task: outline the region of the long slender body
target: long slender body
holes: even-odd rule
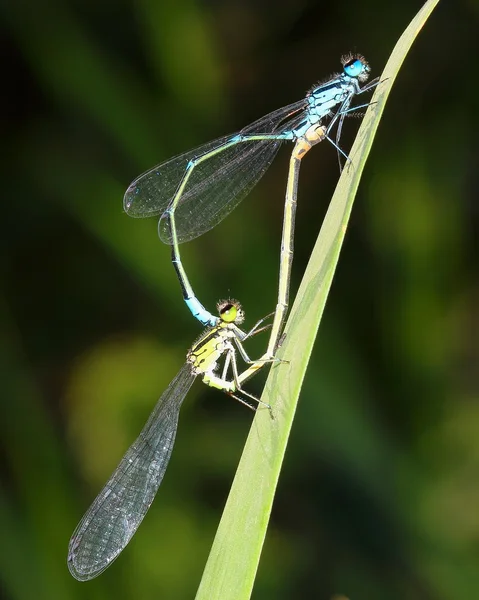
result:
[[[223,137],[165,162],[140,176],[129,186],[124,198],[124,209],[130,216],[143,217],[160,214],[159,233],[161,239],[172,246],[172,260],[180,282],[185,302],[194,316],[204,325],[216,325],[219,318],[207,310],[195,295],[182,263],[178,243],[193,239],[211,229],[233,210],[259,180],[273,159],[282,141],[300,142],[313,132],[322,129],[321,139],[327,136],[336,119],[340,120],[338,132],[354,96],[369,90],[377,84],[376,80],[363,87],[359,85],[368,78],[370,68],[365,59],[360,55],[342,57],[343,72],[316,86],[300,101],[273,112],[233,135]],[[281,311],[287,304],[290,269],[282,269],[279,286],[283,297],[279,296],[277,304]],[[293,219],[283,231],[282,254],[292,256]],[[293,154],[290,165],[288,187],[297,186],[297,177],[293,177],[296,158]],[[326,130],[322,127],[322,121],[338,108]],[[284,315],[277,314],[276,323],[282,322]],[[275,326],[272,333],[279,336],[279,328]],[[296,198],[297,188],[289,193]]]
[[[245,361],[253,365],[242,345],[243,341],[262,330],[262,319],[248,332],[242,331],[238,326],[244,319],[243,311],[237,301],[226,301],[218,305],[221,320],[218,325],[208,329],[201,335],[188,352],[186,362],[160,398],[139,436],[128,450],[100,493],[85,514],[72,535],[69,545],[67,563],[71,574],[80,581],[92,579],[104,571],[119,555],[135,533],[151,504],[161,483],[170,459],[175,439],[181,405],[196,377],[200,376],[207,385],[221,390],[252,408],[239,394],[258,402],[256,398],[242,389],[236,361],[237,350]],[[223,373],[217,374],[218,361],[224,357]]]
[[[289,291],[294,249],[294,231],[297,202],[298,184],[301,161],[308,151],[315,145],[325,139],[327,133],[325,127],[314,125],[297,140],[293,149],[290,161],[286,192],[280,258],[278,294],[278,299],[268,345],[266,356],[271,357],[275,355],[279,338],[281,334],[289,303]]]

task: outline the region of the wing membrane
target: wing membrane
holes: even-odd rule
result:
[[[196,376],[192,373],[190,364],[185,364],[159,399],[140,435],[128,450],[102,490],[82,519],[73,534],[69,544],[68,567],[73,576],[80,580],[87,580],[95,577],[105,570],[127,545],[146,514],[158,490],[169,462],[175,439],[180,407]]]
[[[258,140],[241,142],[221,150],[236,134],[231,134],[217,139],[171,159],[144,173],[131,184],[124,196],[124,209],[130,216],[143,217],[163,214],[173,198],[184,176],[190,161],[211,153],[211,157],[196,166],[193,170],[181,197],[175,214],[179,241],[184,242],[195,238],[212,228],[231,212],[256,184],[269,166],[280,146],[281,140]],[[240,131],[242,135],[281,133],[292,129],[304,118],[302,110],[306,104],[305,99],[270,113]],[[167,243],[171,243],[166,227],[160,223],[160,238]]]

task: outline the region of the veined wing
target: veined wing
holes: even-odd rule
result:
[[[267,169],[279,148],[281,140],[256,140],[241,142],[227,147],[227,143],[237,134],[229,134],[169,160],[148,171],[136,179],[126,191],[124,199],[124,209],[130,216],[143,217],[161,214],[167,209],[184,177],[191,161],[206,155],[212,155],[191,170],[189,179],[179,201],[175,214],[178,237],[180,242],[188,241],[204,233],[213,227],[232,211],[256,184]],[[292,129],[304,119],[303,109],[306,105],[306,99],[277,110],[263,117],[240,131],[241,135],[281,134]],[[171,243],[168,228],[160,221],[160,238],[167,243]]]
[[[71,573],[76,579],[83,581],[91,579],[103,572],[117,557],[128,543],[139,526],[154,499],[167,467],[175,440],[180,407],[196,376],[192,372],[190,363],[185,363],[158,401],[146,424],[138,437],[128,450],[102,490],[83,517],[73,534],[69,543],[68,566]]]

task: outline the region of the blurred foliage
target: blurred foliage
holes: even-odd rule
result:
[[[35,3],[8,0],[0,5],[4,67],[2,138],[3,231],[0,241],[0,357],[2,389],[0,523],[0,568],[3,596],[11,600],[191,598],[196,590],[251,419],[250,412],[197,382],[183,408],[175,451],[163,487],[141,528],[119,560],[103,576],[87,584],[74,581],[66,568],[66,547],[75,525],[145,421],[155,401],[178,370],[199,329],[184,306],[166,246],[157,240],[155,220],[131,220],[122,211],[122,194],[134,176],[170,156],[242,126],[272,110],[302,97],[310,85],[339,69],[339,55],[352,49],[365,53],[377,75],[400,34],[422,2],[379,3],[262,2],[83,2],[63,0]],[[479,94],[468,58],[475,55],[479,5],[471,1],[441,2],[410,52],[391,96],[363,178],[341,260],[302,395],[253,598],[328,598],[345,593],[352,600],[448,600],[479,597],[479,416],[477,322],[478,156],[475,119]],[[231,295],[242,299],[250,324],[272,310],[275,301],[282,209],[288,154],[286,147],[249,198],[218,228],[183,248],[185,264],[199,296],[210,309],[218,298]],[[322,145],[309,155],[302,169],[293,286],[299,281],[338,176],[334,149]],[[357,124],[348,120],[342,146],[348,148]],[[251,354],[261,351],[261,340],[253,340]]]

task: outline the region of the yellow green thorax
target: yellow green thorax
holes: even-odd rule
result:
[[[187,361],[191,363],[194,373],[202,376],[204,383],[210,386],[227,391],[235,391],[236,387],[234,383],[225,381],[216,375],[215,371],[218,361],[232,346],[231,340],[236,337],[240,331],[236,324],[244,321],[244,314],[240,304],[235,299],[219,302],[217,307],[221,320],[219,324],[208,329],[200,335],[187,354]]]
[[[192,363],[195,373],[198,374],[204,373],[214,367],[217,361],[224,352],[225,348],[225,341],[228,336],[228,331],[230,324],[226,322],[221,322],[217,325],[208,329],[198,338],[189,351],[187,355],[187,360]]]

